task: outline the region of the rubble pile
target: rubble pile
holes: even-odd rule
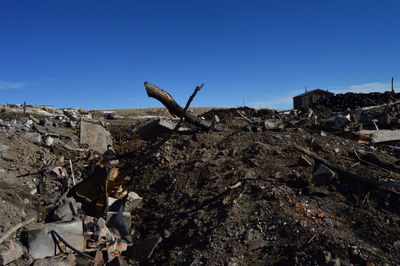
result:
[[[393,100],[400,100],[400,93],[395,93],[391,96],[391,92],[388,91],[383,93],[378,92],[368,93],[354,93],[336,94],[327,98],[323,98],[313,105],[314,107],[323,106],[328,108],[335,112],[339,111],[343,111],[349,109],[363,108],[364,107],[375,106],[387,104],[389,97],[392,97]]]
[[[2,264],[17,265],[309,265],[394,265],[400,263],[400,153],[399,107],[395,100],[386,100],[383,105],[338,110],[330,107],[282,112],[247,108],[215,109],[198,116],[205,122],[166,117],[134,119],[120,115],[91,111],[14,105],[0,107],[0,198],[2,202],[0,229],[0,260]]]

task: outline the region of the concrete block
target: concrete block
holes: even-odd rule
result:
[[[99,153],[102,154],[107,151],[108,146],[112,144],[112,140],[110,132],[106,130],[103,126],[81,121],[80,134],[80,143],[83,144],[87,144],[89,148],[90,149]]]
[[[147,140],[153,140],[167,133],[172,131],[175,127],[177,123],[174,122],[170,120],[169,120],[160,119],[156,120],[146,124],[139,129],[139,135],[142,139]]]
[[[29,252],[34,259],[44,258],[49,256],[53,256],[59,253],[58,249],[55,244],[49,232],[53,230],[59,234],[64,240],[74,247],[79,250],[83,250],[85,246],[82,221],[79,220],[77,221],[62,223],[55,223],[41,224],[30,226],[27,231]],[[60,243],[61,246],[65,246],[61,242]]]

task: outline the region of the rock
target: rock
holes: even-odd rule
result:
[[[71,253],[72,254],[65,255],[61,255],[53,257],[38,259],[34,261],[33,266],[66,266],[75,265],[75,261],[76,259],[75,255]]]
[[[103,126],[81,121],[80,134],[80,144],[87,144],[89,148],[90,149],[99,153],[102,154],[108,150],[109,145],[112,145],[112,140],[110,132],[106,130]]]
[[[138,193],[133,192],[129,192],[126,198],[124,209],[124,212],[127,212],[132,213],[135,209],[139,207],[139,206],[143,200],[144,199],[137,194]]]
[[[40,144],[42,139],[41,134],[34,132],[27,132],[25,135],[26,139],[31,142],[35,144]]]
[[[284,128],[284,124],[282,120],[278,119],[266,119],[264,122],[264,128],[267,130],[277,130],[282,129]]]
[[[326,218],[323,219],[325,225],[329,227],[333,227],[334,226],[331,220],[331,219],[326,217]]]
[[[332,181],[336,175],[333,171],[323,164],[320,164],[313,173],[313,180],[315,184],[320,185],[327,185],[332,182]]]
[[[25,124],[25,127],[30,128],[33,126],[33,121],[29,119],[29,120],[26,121],[28,122],[25,122],[24,126]]]
[[[20,244],[13,240],[5,240],[0,246],[0,263],[1,265],[5,265],[20,258],[24,253],[24,252]]]
[[[68,117],[71,121],[76,121],[78,120],[76,115],[71,113],[72,112],[66,111],[68,110],[63,110],[63,114]]]
[[[47,136],[45,139],[44,145],[45,144],[47,146],[51,146],[54,142],[54,138],[50,137],[52,136]]]
[[[56,221],[71,221],[77,213],[78,207],[76,202],[74,198],[67,198],[62,201],[62,202],[60,206],[54,211],[53,216],[53,220]]]
[[[160,237],[156,237],[152,238],[147,238],[149,239],[139,241],[128,249],[127,254],[128,257],[135,260],[139,261],[143,261],[149,259],[153,253],[154,250],[162,240],[162,238]]]
[[[9,146],[2,144],[0,144],[0,154],[6,153],[10,148]]]
[[[122,236],[128,235],[131,227],[131,214],[128,212],[108,212],[107,215],[106,224],[107,222],[107,227],[117,229],[121,235]]]
[[[79,250],[83,250],[85,246],[85,241],[83,235],[83,230],[82,221],[79,220],[77,221],[62,223],[57,223],[39,224],[30,226],[27,233],[29,252],[34,259],[44,258],[49,256],[53,256],[59,253],[59,251],[56,247],[51,235],[49,232],[52,230],[56,232],[66,241],[75,248]],[[68,250],[61,242],[59,244]]]

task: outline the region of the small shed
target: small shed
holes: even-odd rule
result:
[[[307,108],[312,104],[318,102],[320,99],[329,97],[334,95],[333,93],[319,89],[315,89],[293,97],[293,103],[294,109],[298,109]]]

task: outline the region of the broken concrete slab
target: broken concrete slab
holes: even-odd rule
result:
[[[139,129],[139,134],[142,139],[147,140],[151,140],[155,139],[163,134],[170,132],[174,129],[177,124],[177,123],[170,120],[169,120],[160,119],[156,120],[146,124],[140,128]]]
[[[165,134],[170,132],[174,129],[177,124],[178,123],[171,120],[159,119],[154,121],[153,121],[144,125],[140,128],[139,129],[139,136],[144,140],[153,140]],[[178,131],[187,131],[188,129],[180,127]]]
[[[112,140],[110,132],[106,130],[103,126],[83,121],[81,121],[80,132],[80,144],[87,144],[89,148],[90,149],[99,153],[102,154],[107,151],[109,145],[112,145]]]
[[[0,246],[0,265],[5,265],[20,258],[24,253],[23,249],[20,244],[13,240],[5,240]]]
[[[60,206],[55,210],[54,211],[53,216],[53,220],[56,221],[71,221],[77,213],[78,207],[76,202],[74,198],[67,198],[62,201],[62,202]]]
[[[85,246],[85,242],[83,234],[83,230],[82,221],[79,220],[71,222],[59,223],[37,224],[29,227],[27,231],[28,243],[29,252],[34,259],[45,258],[45,257],[57,255],[59,251],[54,242],[50,233],[49,232],[53,230],[59,234],[63,239],[75,248],[79,250],[83,250]],[[61,242],[59,242],[60,246],[64,246],[64,250],[67,249]]]
[[[337,174],[323,164],[320,164],[315,170],[313,173],[313,179],[316,185],[327,185],[332,182],[332,181],[336,175]]]

